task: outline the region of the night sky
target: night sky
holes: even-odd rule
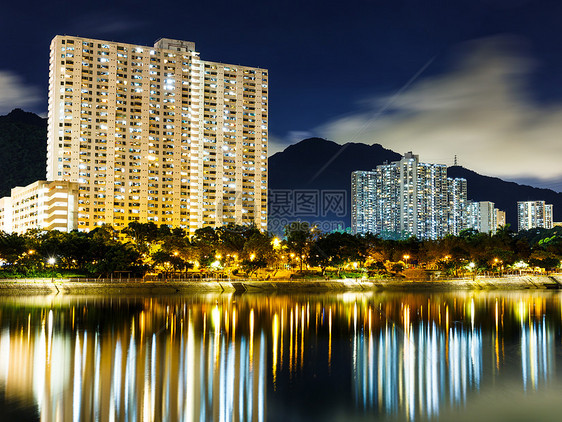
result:
[[[337,142],[377,142],[398,152],[415,151],[423,161],[452,165],[455,154],[460,164],[481,173],[562,190],[562,33],[562,1],[495,0],[403,1],[398,0],[304,1],[281,0],[277,1],[154,2],[104,1],[91,2],[35,1],[4,3],[0,15],[3,51],[0,63],[0,114],[5,114],[17,106],[46,116],[47,104],[49,43],[56,33],[150,45],[158,38],[165,37],[194,41],[202,59],[269,68],[270,76],[270,155],[308,136],[322,136]]]

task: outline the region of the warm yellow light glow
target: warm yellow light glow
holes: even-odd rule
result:
[[[277,368],[278,354],[278,350],[279,328],[279,319],[277,313],[275,313],[273,318],[272,327],[272,342],[273,342],[272,346],[273,350],[272,359],[272,367],[273,383],[274,391],[276,388]]]

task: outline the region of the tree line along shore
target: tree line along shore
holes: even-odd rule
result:
[[[89,232],[69,232],[31,230],[22,235],[0,232],[0,278],[65,278],[146,279],[150,280],[171,279],[258,279],[265,280],[288,279],[414,279],[473,278],[477,276],[497,277],[506,275],[547,274],[560,269],[562,258],[562,227],[513,232],[508,225],[500,228],[493,235],[466,229],[457,236],[450,235],[438,240],[421,240],[414,237],[385,239],[378,235],[354,235],[344,232],[324,233],[304,222],[296,222],[285,227],[284,236],[276,236],[252,226],[230,225],[216,228],[206,227],[196,230],[191,236],[183,229],[148,223],[131,222],[125,229],[119,231],[105,225]]]

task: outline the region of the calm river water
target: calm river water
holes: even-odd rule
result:
[[[548,291],[511,292],[405,293],[393,292],[302,295],[207,295],[123,298],[109,297],[0,297],[0,420],[29,421],[182,421],[186,420],[327,421],[397,420],[482,421],[528,421],[559,420],[562,416],[562,294]]]

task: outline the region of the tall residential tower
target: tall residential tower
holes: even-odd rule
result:
[[[50,60],[47,180],[61,180],[79,183],[77,218],[79,230],[89,230],[106,223],[121,229],[131,221],[148,222],[186,228],[191,232],[202,226],[217,226],[230,223],[252,223],[262,230],[267,227],[268,73],[266,69],[201,60],[193,42],[160,38],[153,47],[67,36],[57,36],[52,40]]]
[[[466,185],[458,181],[449,190],[449,183],[453,183],[447,177],[447,169],[445,165],[420,163],[418,156],[408,151],[400,161],[381,165],[369,172],[364,171],[352,173],[352,228],[355,233],[378,233],[385,237],[395,237],[414,236],[433,239],[439,238],[449,233],[449,222],[459,218],[457,209],[466,201]],[[454,194],[460,197],[453,198]]]
[[[553,226],[553,204],[546,204],[545,201],[520,201],[517,203],[518,215],[518,231],[527,230],[534,228],[540,228],[551,229]]]

